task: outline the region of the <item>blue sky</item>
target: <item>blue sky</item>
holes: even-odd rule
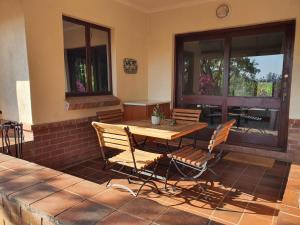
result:
[[[252,60],[255,59],[255,62],[258,63],[257,68],[258,68],[262,71],[258,74],[257,73],[257,78],[261,78],[265,76],[270,72],[275,73],[280,75],[282,74],[283,60],[283,54],[279,54],[275,55],[271,55],[261,56],[248,57]]]

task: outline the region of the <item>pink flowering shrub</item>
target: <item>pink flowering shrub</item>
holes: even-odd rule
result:
[[[77,91],[82,92],[86,92],[86,90],[84,86],[81,82],[80,80],[76,80],[76,85]]]
[[[201,74],[199,77],[199,90],[200,94],[204,95],[208,95],[209,94],[214,90],[216,86],[215,82],[212,77],[212,75],[208,74]]]

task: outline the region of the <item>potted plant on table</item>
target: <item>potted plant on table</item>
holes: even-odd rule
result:
[[[158,103],[153,109],[152,115],[151,117],[151,121],[153,125],[159,125],[164,115],[163,114],[160,110]]]

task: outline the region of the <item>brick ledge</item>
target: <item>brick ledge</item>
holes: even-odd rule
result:
[[[84,109],[101,107],[112,106],[120,105],[120,99],[114,96],[110,95],[105,95],[103,96],[90,96],[70,97],[66,97],[65,102],[65,109],[68,110],[77,110]]]
[[[19,159],[14,158],[0,153],[0,166],[1,170],[0,194],[1,201],[0,208],[0,216],[1,224],[20,224],[43,225],[67,225],[81,222],[81,218],[89,218],[90,224],[95,224],[103,219],[103,217],[113,212],[114,209],[104,205],[96,200],[90,201],[89,199],[105,190],[105,185],[98,184],[58,171]],[[76,216],[73,211],[75,211],[80,216]]]

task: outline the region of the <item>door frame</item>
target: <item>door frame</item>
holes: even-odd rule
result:
[[[209,104],[220,105],[222,109],[222,122],[227,121],[227,116],[228,106],[235,104],[242,104],[246,100],[253,106],[263,105],[270,108],[274,107],[280,109],[280,119],[278,131],[278,143],[276,143],[276,147],[278,147],[282,150],[286,149],[287,143],[287,138],[289,114],[290,94],[292,75],[292,69],[295,29],[295,20],[270,23],[234,28],[230,28],[198,32],[179,34],[175,35],[174,78],[173,107],[183,107],[183,103],[200,104]],[[277,99],[273,97],[248,97],[228,96],[230,48],[231,42],[231,38],[237,36],[242,36],[260,33],[268,33],[275,32],[280,31],[285,33],[284,46],[285,46],[284,53],[282,77],[285,73],[289,75],[285,82],[282,78],[281,96]],[[207,40],[208,39],[220,39],[224,40],[224,62],[223,91],[221,96],[196,95],[184,96],[182,94],[182,78],[180,75],[183,71],[183,43],[189,41]],[[272,150],[275,146],[271,146]]]

